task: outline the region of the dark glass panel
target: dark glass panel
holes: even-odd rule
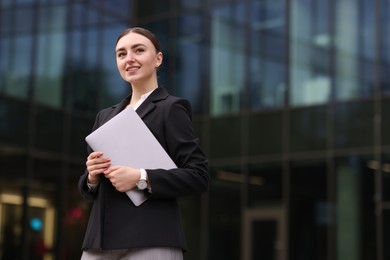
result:
[[[136,1],[132,0],[134,1],[124,0],[118,0],[114,1],[110,0],[101,0],[100,3],[105,5],[105,8],[109,9],[116,13],[121,15],[123,17],[130,17],[131,11],[132,3]],[[141,2],[143,1],[138,1]]]
[[[248,72],[248,79],[250,87],[250,92],[249,99],[251,110],[257,110],[267,108],[282,107],[284,104],[284,100],[286,88],[285,76],[286,67],[283,61],[270,58],[263,57],[260,55],[254,54],[249,57],[250,66]]]
[[[281,163],[266,163],[262,164],[258,163],[259,164],[251,164],[249,167],[249,175],[248,179],[249,195],[249,207],[258,207],[267,204],[280,204],[282,201],[282,167]]]
[[[304,151],[321,150],[325,150],[326,146],[327,134],[327,124],[326,115],[327,106],[317,106],[319,107],[302,108],[291,110],[290,125],[291,129],[290,138],[290,143],[291,151],[297,152]]]
[[[209,190],[209,198],[210,202],[209,206],[210,222],[208,238],[209,246],[209,256],[207,259],[219,260],[234,259],[240,259],[241,231],[241,213],[240,202],[241,198],[240,191],[242,177],[243,177],[238,166],[234,167],[225,166],[225,167],[211,169],[212,183]]]
[[[40,150],[52,151],[59,152],[63,152],[64,142],[64,114],[56,110],[42,107],[37,107],[36,119],[35,126],[35,147]]]
[[[381,117],[380,119],[378,118],[377,120],[380,120],[381,132],[382,133],[381,137],[382,145],[390,145],[390,119],[389,121],[390,115],[390,99],[388,98],[383,98],[382,101],[381,113]]]
[[[87,153],[87,145],[85,141],[85,137],[92,131],[92,127],[94,123],[94,117],[90,118],[80,117],[76,115],[72,115],[71,121],[70,136],[70,155],[75,158],[81,158],[82,160],[86,159]]]
[[[75,64],[70,71],[70,80],[69,85],[72,89],[72,106],[75,110],[92,112],[96,111],[97,104],[98,90],[96,87],[96,77],[97,73],[102,73],[98,70],[93,70],[86,68],[80,64]]]
[[[211,34],[210,45],[210,114],[217,115],[236,113],[241,110],[242,98],[242,94],[244,86],[245,70],[245,31],[247,20],[245,16],[245,5],[241,3],[232,5],[219,5],[215,8],[211,9],[210,26]]]
[[[334,11],[334,35],[336,40],[334,42],[334,70],[335,74],[334,81],[334,86],[335,96],[337,100],[349,100],[373,95],[374,91],[372,79],[371,75],[364,73],[370,69],[370,64],[375,62],[375,39],[376,39],[374,26],[377,21],[375,16],[376,8],[372,3],[338,1],[333,5]]]
[[[334,127],[334,132],[335,144],[336,148],[346,148],[357,147],[372,146],[374,138],[373,137],[373,125],[374,111],[373,113],[374,106],[372,102],[355,102],[353,103],[344,103],[336,104],[335,107],[334,118],[335,116]]]
[[[375,259],[376,243],[375,221],[376,221],[374,200],[375,196],[375,189],[374,170],[370,168],[373,158],[369,156],[365,157],[357,155],[352,156],[337,158],[335,172],[335,206],[334,210],[335,214],[335,234],[336,244],[335,252],[337,252],[336,259]]]
[[[69,14],[68,14],[70,18],[69,20],[70,26],[71,26],[78,29],[82,27],[86,21],[88,17],[89,16],[85,15],[86,12],[84,3],[74,3],[68,7],[69,9]]]
[[[19,5],[30,4],[34,3],[36,0],[16,0],[15,2]]]
[[[13,48],[11,53],[12,59],[9,65],[10,70],[7,76],[6,94],[12,96],[23,98],[27,98],[29,90],[30,85],[31,73],[31,63],[33,48],[32,50],[33,42],[32,36],[28,35],[29,36],[18,36],[14,38],[11,42]]]
[[[62,198],[66,200],[63,216],[63,221],[61,227],[63,233],[62,242],[60,245],[62,251],[64,255],[62,259],[80,259],[81,255],[80,245],[82,245],[84,235],[88,222],[90,211],[92,204],[83,199],[80,194],[77,187],[80,175],[84,173],[85,165],[83,160],[83,163],[66,165],[69,174],[67,184],[64,188],[65,196]]]
[[[282,133],[282,112],[278,111],[273,112],[254,114],[249,116],[248,125],[248,143],[249,155],[253,156],[261,154],[277,154],[282,152],[282,140],[283,142]]]
[[[46,247],[54,251],[57,247],[56,243],[63,241],[63,236],[59,227],[65,223],[63,220],[63,208],[66,204],[63,198],[65,194],[64,188],[67,184],[67,176],[64,165],[60,160],[62,158],[50,158],[43,155],[38,155],[34,158],[33,165],[34,167],[33,172],[34,180],[30,182],[29,193],[40,198],[40,200],[45,203],[41,205],[42,209],[47,211],[45,215],[43,231],[45,244]],[[54,239],[55,235],[58,239]],[[48,236],[52,238],[50,240]]]
[[[9,33],[12,32],[12,27],[13,29],[12,23],[14,15],[15,17],[15,13],[14,9],[3,9],[5,10],[1,10],[0,23],[1,33],[4,34],[4,35]]]
[[[4,7],[8,7],[11,6],[12,3],[14,3],[14,0],[3,0],[0,2],[0,6]]]
[[[176,57],[174,62],[175,66],[175,71],[174,75],[175,79],[175,91],[177,95],[189,99],[191,102],[194,113],[203,113],[205,104],[207,89],[208,89],[206,83],[208,67],[207,63],[204,62],[205,53],[204,52],[203,44],[205,40],[203,16],[199,14],[187,14],[183,16],[180,16],[177,20],[178,35],[175,39],[176,52],[175,55]]]
[[[383,259],[390,259],[390,247],[388,246],[390,242],[390,209],[387,209],[382,212],[383,218],[383,231],[382,229],[383,235],[383,240],[382,244],[384,245],[382,255],[383,253]]]
[[[202,250],[201,249],[202,245],[201,244],[202,240],[201,237],[203,229],[201,221],[202,211],[201,196],[188,196],[190,197],[181,198],[179,201],[179,205],[182,218],[182,222],[187,242],[190,248],[188,252],[185,253],[185,260],[195,260],[202,259],[201,254]]]
[[[253,244],[251,248],[252,248],[251,257],[252,255],[252,260],[262,259],[273,260],[278,260],[276,250],[275,250],[279,241],[277,236],[278,230],[277,222],[273,220],[255,220],[251,223],[252,235],[251,240]]]
[[[250,40],[250,46],[259,53],[261,53],[269,57],[273,57],[281,61],[285,59],[285,50],[286,46],[285,44],[286,36],[285,11],[286,5],[284,1],[262,0],[252,0],[249,6],[250,16],[251,19],[250,24],[251,33],[250,37],[255,41]]]
[[[52,31],[59,31],[65,30],[66,24],[67,6],[63,5],[40,5],[39,10],[39,26],[40,30],[42,33]]]
[[[162,64],[159,69],[158,74],[158,81],[159,85],[164,87],[168,89],[168,91],[173,92],[171,88],[174,85],[170,83],[171,79],[169,77],[172,59],[174,59],[174,52],[171,51],[172,41],[170,30],[172,24],[172,20],[159,20],[159,21],[143,24],[141,26],[151,31],[155,34],[159,41],[163,54],[163,60]]]
[[[205,0],[179,0],[177,1],[178,3],[176,4],[180,7],[178,8],[194,8],[202,6],[202,5]]]
[[[6,37],[0,37],[0,87],[0,93],[4,93],[5,92],[7,76],[9,72],[10,55],[9,55],[11,44],[10,38]]]
[[[326,173],[327,169],[326,162],[321,160],[317,161],[304,161],[294,162],[291,167],[290,177],[291,185],[289,197],[290,201],[290,217],[289,224],[291,222],[289,234],[289,253],[290,259],[308,259],[324,260],[328,259],[327,254],[327,227],[329,223],[330,206],[327,201],[327,180]]]
[[[229,117],[217,118],[213,119],[210,123],[210,154],[211,158],[220,158],[239,157],[241,153],[241,118],[237,116],[231,116]]]
[[[1,98],[0,101],[0,142],[4,144],[14,145],[23,147],[27,146],[28,141],[29,137],[29,107],[27,103],[15,101],[11,99]]]
[[[332,43],[329,16],[330,18],[329,1],[313,0],[297,0],[291,2],[289,10],[290,14],[289,51],[289,78],[290,84],[289,101],[292,106],[300,106],[322,104],[327,103],[331,96],[331,80],[329,72],[329,53]]]
[[[172,8],[171,4],[173,2],[169,0],[161,0],[157,1],[153,0],[144,0],[140,1],[137,1],[137,10],[136,15],[138,19],[143,19],[150,16],[157,15],[159,15],[170,12]]]
[[[380,76],[381,76],[380,80],[382,91],[387,94],[390,94],[390,76],[389,78],[390,72],[390,37],[388,37],[388,33],[390,30],[390,1],[380,1],[381,7],[379,14],[380,19],[379,21],[380,27],[379,35],[381,36],[379,45],[380,47],[379,52],[380,50],[380,55],[378,56],[380,63]]]
[[[65,59],[65,33],[43,33],[39,34],[37,42],[38,42],[36,63],[35,68],[35,83],[34,98],[36,102],[58,108],[61,107],[63,98],[62,97],[63,92],[62,88],[63,84],[63,78]]]
[[[4,188],[3,185],[8,185],[12,186],[16,185],[21,179],[25,178],[27,171],[27,161],[26,150],[2,146],[0,149],[0,162],[2,166],[1,174],[1,178],[3,178],[0,182],[0,192]]]
[[[32,7],[20,7],[14,9],[13,30],[14,33],[19,34],[31,33],[33,31],[34,27],[34,21],[36,17],[36,13],[34,8]]]
[[[119,24],[112,24],[112,25],[104,27],[102,33],[101,38],[102,46],[99,47],[103,50],[99,54],[101,57],[101,61],[104,61],[100,65],[101,70],[102,70],[99,76],[100,80],[99,86],[101,87],[99,95],[99,108],[103,107],[107,107],[117,103],[129,94],[130,88],[129,84],[122,79],[118,71],[116,63],[115,52],[115,46],[116,40],[120,33],[126,28],[125,25]],[[97,89],[91,91],[97,92]]]
[[[368,163],[368,167],[372,169],[374,174],[374,171],[379,169],[381,170],[382,178],[382,188],[381,186],[382,192],[382,200],[387,203],[390,203],[390,154],[388,153],[387,153],[383,155],[383,160],[382,164],[379,164],[379,162],[375,161]]]

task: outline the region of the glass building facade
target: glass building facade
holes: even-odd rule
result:
[[[77,189],[77,182],[85,167],[86,149],[84,138],[90,132],[97,110],[119,102],[130,90],[116,70],[114,50],[116,37],[124,29],[131,26],[142,26],[151,30],[159,37],[164,54],[164,63],[159,75],[160,84],[173,94],[189,99],[193,107],[195,128],[210,162],[211,185],[207,194],[180,199],[183,222],[189,246],[185,260],[256,260],[385,260],[390,256],[390,189],[390,79],[390,0],[357,1],[351,0],[115,0],[0,0],[0,260],[31,259],[36,252],[44,254],[43,259],[78,259],[91,205],[82,200]]]

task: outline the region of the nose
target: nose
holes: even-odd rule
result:
[[[135,61],[135,59],[133,55],[134,54],[129,53],[127,56],[127,60],[133,62]]]

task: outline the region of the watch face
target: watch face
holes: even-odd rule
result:
[[[145,180],[141,180],[136,184],[139,190],[143,190],[147,188],[147,182]]]

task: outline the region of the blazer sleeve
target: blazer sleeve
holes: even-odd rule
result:
[[[83,198],[87,200],[93,200],[97,197],[97,193],[99,189],[99,187],[93,190],[89,189],[89,187],[87,185],[88,172],[86,168],[84,172],[80,177],[78,183],[78,188]],[[96,117],[94,125],[92,129],[92,131],[96,130],[99,126],[100,125],[99,120],[101,112],[99,112]],[[91,152],[93,152],[89,145],[87,145],[87,152],[88,156]]]
[[[159,169],[146,169],[151,187],[152,191],[150,198],[170,198],[198,194],[204,192],[208,189],[209,181],[208,161],[200,146],[199,139],[195,136],[191,116],[191,107],[189,102],[184,99],[175,99],[175,101],[164,107],[163,118],[163,127],[165,142],[167,147],[168,153],[176,164],[178,168],[169,170]]]

